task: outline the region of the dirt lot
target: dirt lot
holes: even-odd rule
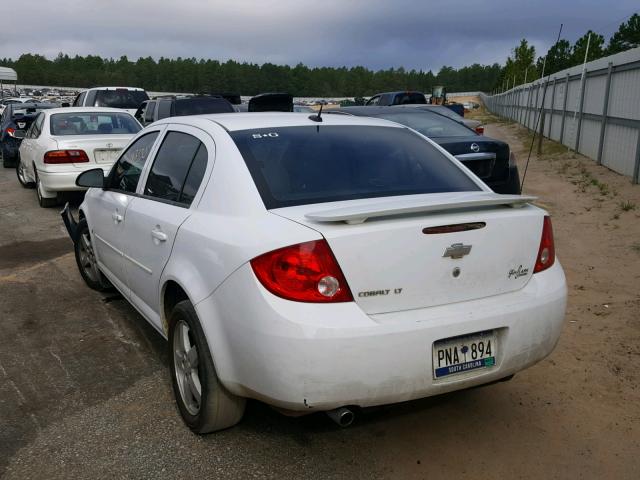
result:
[[[285,418],[258,402],[250,402],[244,421],[234,429],[203,437],[194,436],[183,426],[175,408],[168,379],[164,341],[117,295],[100,295],[83,286],[56,210],[39,209],[33,191],[20,189],[13,171],[0,169],[0,310],[3,331],[0,337],[0,476],[9,479],[48,478],[239,478],[256,477],[279,478],[595,478],[638,479],[640,459],[640,186],[554,144],[546,144],[544,159],[532,159],[524,192],[536,195],[553,216],[557,251],[568,277],[570,296],[567,319],[559,345],[551,356],[509,382],[385,408],[362,415],[353,427],[341,431],[322,414],[298,419]],[[503,123],[492,123],[485,133],[510,142],[523,170],[527,137],[522,128]]]

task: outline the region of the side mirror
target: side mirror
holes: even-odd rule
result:
[[[70,107],[70,103],[68,102],[63,102],[61,105],[61,107]]]
[[[26,136],[26,131],[24,130],[15,130],[13,133],[13,137],[19,139],[24,139]]]
[[[76,179],[76,185],[80,187],[95,188],[105,188],[105,180],[104,171],[100,168],[93,168],[95,169],[88,170],[80,174]]]

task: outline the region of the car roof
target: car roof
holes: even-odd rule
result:
[[[234,113],[212,114],[166,118],[153,123],[157,125],[163,123],[168,123],[205,126],[207,121],[216,123],[229,131],[266,128],[275,127],[345,125],[378,126],[401,128],[407,128],[391,121],[366,117],[356,117],[345,115],[336,115],[322,114],[322,122],[312,121],[308,112],[297,113],[281,112],[267,112],[245,113],[236,112]]]
[[[415,90],[402,90],[398,91],[394,91],[377,93],[372,96],[384,95],[388,95],[407,94],[407,93],[414,94],[416,93],[423,94],[423,92]]]
[[[420,114],[423,112],[427,112],[434,115],[440,115],[435,112],[420,108],[413,107],[407,108],[403,107],[409,107],[402,105],[402,106],[395,105],[393,106],[360,106],[342,107],[334,111],[357,116],[374,116],[392,113],[398,113],[401,108],[405,109],[406,113],[416,114]]]
[[[105,107],[61,107],[45,110],[50,115],[60,113],[98,113],[102,112],[107,113],[119,113],[128,115],[132,115],[124,109]]]
[[[140,91],[144,91],[144,89],[142,88],[137,87],[115,86],[106,86],[102,87],[93,87],[85,90],[83,91],[98,90],[121,90]]]

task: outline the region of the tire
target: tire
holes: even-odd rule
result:
[[[5,155],[4,153],[4,149],[1,145],[0,148],[0,158],[2,159],[2,163],[4,168],[10,168],[14,166]]]
[[[102,273],[99,269],[96,260],[89,229],[86,220],[82,219],[77,223],[76,237],[74,240],[74,249],[76,261],[80,274],[87,285],[94,290],[101,291],[107,290],[111,288],[111,284]]]
[[[195,310],[189,300],[179,302],[174,308],[169,318],[169,359],[172,384],[177,405],[184,422],[194,433],[203,434],[228,428],[238,423],[244,414],[246,400],[229,393],[220,382],[215,371],[213,360]]]
[[[19,156],[16,162],[16,174],[19,182],[23,188],[31,188],[29,189],[35,188],[35,182],[32,182],[27,179],[26,172]]]
[[[42,194],[42,190],[44,190],[42,183],[39,178],[36,170],[36,189],[38,200],[40,207],[44,208],[48,208],[55,207],[58,203],[57,195],[54,197],[44,197]]]

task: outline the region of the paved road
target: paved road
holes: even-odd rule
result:
[[[553,356],[508,382],[366,412],[350,429],[339,429],[322,414],[296,419],[284,417],[259,402],[249,402],[245,419],[234,429],[202,437],[194,436],[183,425],[175,408],[168,378],[165,341],[117,294],[101,295],[86,288],[77,273],[71,248],[56,209],[39,209],[34,192],[20,188],[13,171],[0,169],[0,372],[0,475],[10,479],[45,478],[175,478],[179,477],[242,478],[484,478],[631,478],[640,470],[637,389],[619,376],[590,378],[591,365],[574,357],[577,343],[584,353],[586,342],[567,330]],[[561,229],[560,252],[569,245],[567,230]],[[545,175],[533,169],[530,182]]]

